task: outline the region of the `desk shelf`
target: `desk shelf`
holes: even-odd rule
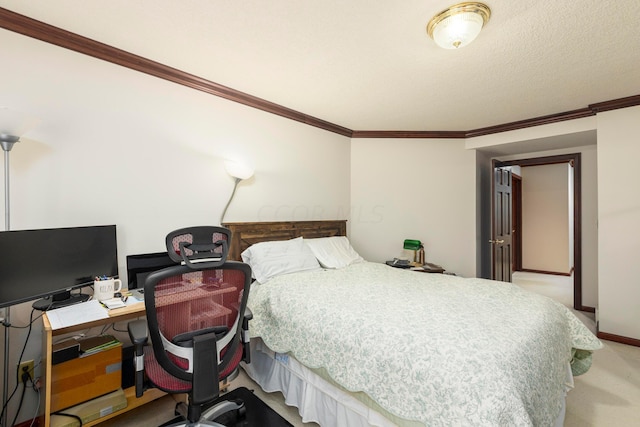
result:
[[[44,371],[42,376],[43,384],[43,390],[42,397],[44,401],[43,405],[44,409],[44,427],[50,427],[51,421],[51,414],[52,350],[54,337],[64,335],[73,332],[101,326],[107,324],[129,320],[145,316],[145,310],[144,303],[141,302],[121,308],[110,310],[108,318],[98,320],[80,324],[58,329],[52,329],[46,311],[43,316],[43,367]],[[130,387],[124,390],[127,401],[127,407],[108,415],[86,424],[83,426],[93,426],[134,409],[165,395],[161,390],[155,389],[146,390],[142,397],[136,399],[135,392],[135,387]]]
[[[100,418],[94,421],[84,424],[83,427],[88,427],[96,425],[125,413],[131,410],[135,409],[156,399],[165,395],[166,393],[158,389],[147,389],[141,398],[136,398],[135,393],[135,387],[130,387],[124,390],[127,401],[127,407]]]

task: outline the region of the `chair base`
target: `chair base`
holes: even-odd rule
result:
[[[246,408],[242,400],[237,399],[235,400],[222,401],[214,405],[203,412],[200,420],[193,422],[187,421],[187,414],[188,412],[186,403],[180,402],[176,404],[175,414],[183,417],[186,421],[181,421],[165,427],[197,427],[201,426],[220,427],[226,427],[223,425],[213,421],[220,416],[229,412],[236,411],[236,419],[242,419],[246,414]]]

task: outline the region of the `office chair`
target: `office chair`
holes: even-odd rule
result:
[[[173,424],[177,426],[221,426],[212,421],[224,413],[235,411],[240,418],[247,412],[242,401],[225,401],[207,408],[220,394],[220,381],[225,383],[236,375],[240,361],[250,362],[248,325],[251,315],[246,307],[251,279],[251,268],[242,262],[226,261],[231,232],[223,227],[205,226],[180,229],[169,233],[166,238],[167,252],[172,259],[183,264],[165,268],[149,274],[144,283],[144,296],[147,319],[130,322],[128,326],[135,353],[135,378],[136,396],[141,397],[145,388],[145,374],[150,384],[168,393],[187,393],[187,403],[178,403],[175,415],[182,415],[186,421]],[[151,346],[146,345],[150,337]]]

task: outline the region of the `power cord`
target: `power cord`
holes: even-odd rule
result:
[[[9,333],[8,327],[21,328],[28,328],[28,332],[18,360],[18,366],[21,363],[32,329],[33,324],[41,315],[34,319],[35,308],[31,310],[29,325],[23,326],[12,326],[14,325],[5,326],[5,333]],[[13,390],[7,399],[0,413],[0,419],[4,419],[5,411],[7,411],[9,403],[19,388],[20,380],[24,381],[24,375],[27,374],[27,380],[31,378],[30,372],[23,372],[22,375],[16,370],[16,383]],[[20,412],[26,387],[26,383],[25,383],[16,414],[14,421],[11,425],[15,424],[15,420]]]
[[[39,419],[38,417],[40,408],[40,404],[42,397],[38,379],[36,379],[36,381],[33,385],[34,390],[37,392],[38,396],[37,405],[36,409],[32,418],[32,421],[29,427],[33,427],[38,425],[39,423]]]
[[[55,412],[51,415],[55,415],[64,416],[76,419],[79,423],[80,427],[84,426],[83,425],[83,422],[82,418],[77,415],[68,413],[60,412]]]
[[[11,427],[15,425],[23,403],[28,381],[31,380],[33,384],[33,380],[29,372],[27,367],[23,367],[23,373],[21,374],[21,378],[23,386],[17,411],[11,424]]]

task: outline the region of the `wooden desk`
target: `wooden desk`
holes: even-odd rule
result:
[[[159,285],[156,291],[156,309],[166,306],[184,305],[183,311],[191,323],[191,329],[200,329],[199,323],[214,316],[222,318],[231,315],[232,311],[215,302],[211,301],[211,297],[223,298],[228,297],[234,297],[232,293],[238,291],[232,287],[225,287],[224,283],[203,286],[200,282],[180,281],[173,283],[167,283]],[[44,408],[45,427],[50,427],[51,419],[52,365],[51,367],[53,339],[55,337],[112,323],[125,321],[145,316],[145,304],[142,302],[119,308],[108,310],[109,318],[97,320],[57,329],[52,329],[51,324],[46,312],[43,316],[43,350]],[[95,425],[147,403],[165,394],[156,388],[148,389],[141,398],[135,398],[135,387],[131,387],[124,390],[127,401],[127,407],[123,409],[86,424],[82,427]]]
[[[51,401],[52,365],[51,367],[53,341],[54,337],[99,326],[116,322],[120,322],[145,316],[145,307],[143,302],[131,305],[122,308],[110,310],[108,318],[53,330],[46,312],[42,315],[43,323],[43,373],[42,377],[44,381],[43,385],[44,411],[44,426],[49,427],[51,422]],[[147,390],[141,398],[136,398],[135,393],[135,387],[130,387],[124,390],[127,401],[127,407],[123,409],[83,425],[83,427],[91,426],[95,425],[143,405],[164,395],[165,393],[156,388]]]

